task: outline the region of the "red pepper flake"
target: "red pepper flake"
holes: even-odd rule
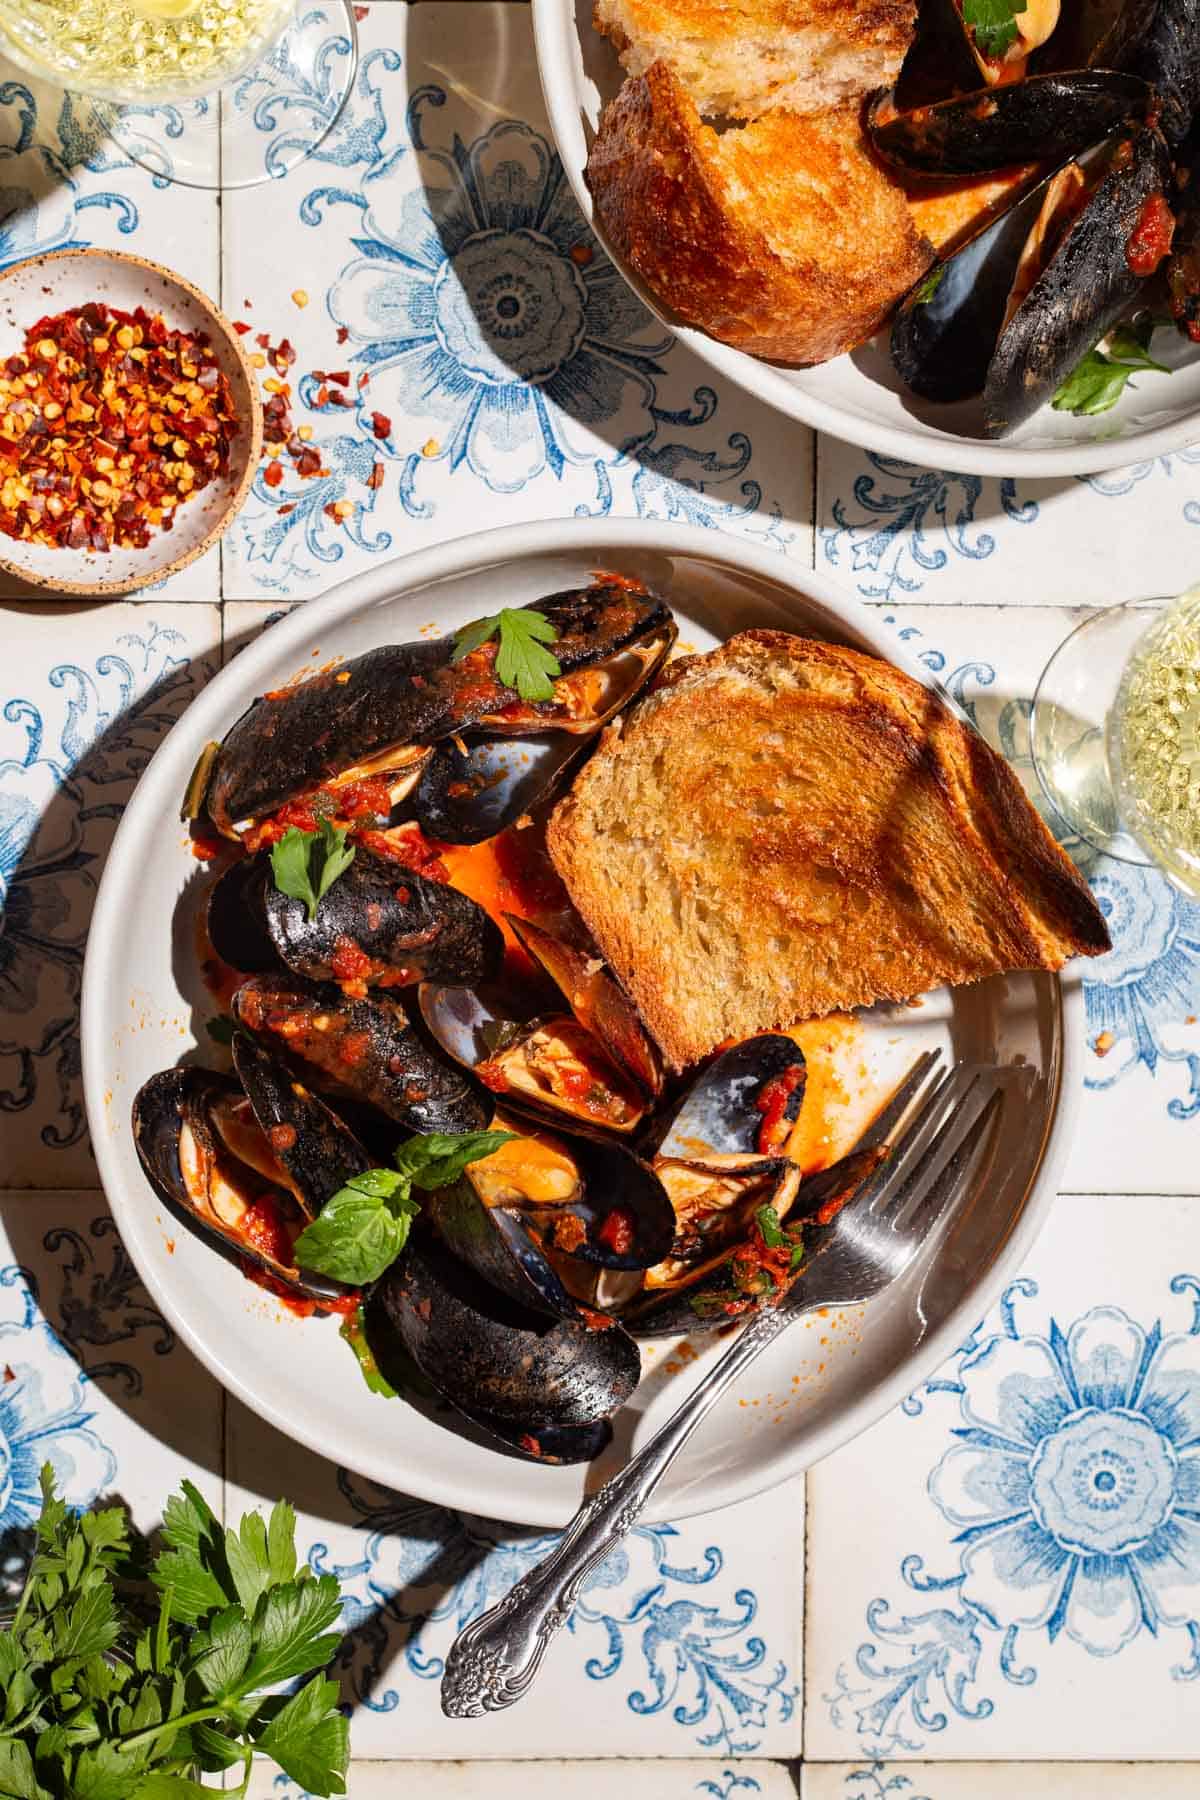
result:
[[[627,1256],[634,1244],[634,1228],[632,1215],[626,1207],[613,1207],[596,1233],[599,1241],[604,1244],[617,1256]]]
[[[591,246],[586,244],[575,244],[571,249],[569,253],[571,260],[579,267],[588,267],[594,258],[594,252]]]
[[[233,328],[238,334],[243,336],[248,334],[252,329],[251,325],[243,321],[233,321]]]
[[[338,326],[336,336],[339,346],[344,344],[348,341],[349,333],[349,328],[342,326]]]
[[[281,505],[276,509],[279,516],[286,516],[295,510],[295,503],[287,503]]]
[[[388,438],[392,429],[392,422],[389,416],[375,410],[371,416],[372,432],[376,438],[382,440]]]
[[[368,371],[363,371],[359,377],[357,385],[360,391],[364,390],[369,385],[370,375]]]
[[[329,382],[342,387],[349,387],[351,378],[349,371],[343,370],[328,373],[325,379]]]
[[[366,482],[366,486],[370,489],[376,491],[382,488],[384,476],[384,464],[380,461],[376,461]]]
[[[367,18],[370,9],[368,5],[356,4],[353,9],[356,21],[361,22]]]
[[[266,466],[263,478],[266,484],[272,488],[278,487],[283,482],[284,474],[282,466],[278,460],[272,460]]]
[[[265,352],[269,347],[269,334],[266,332],[260,332],[256,337],[255,341],[259,348]]]
[[[232,392],[206,334],[172,330],[160,316],[140,307],[131,313],[95,300],[73,310],[40,318],[26,333],[23,350],[5,361],[0,379],[0,532],[23,541],[99,552],[146,546],[153,528],[171,530],[176,509],[226,471],[237,426]]]

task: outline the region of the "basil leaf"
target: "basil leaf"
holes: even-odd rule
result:
[[[764,1242],[770,1248],[779,1248],[785,1244],[785,1237],[775,1206],[765,1203],[756,1210],[755,1219]]]
[[[393,1159],[397,1167],[413,1186],[424,1191],[433,1191],[449,1185],[458,1178],[469,1165],[490,1155],[505,1143],[515,1140],[517,1134],[505,1131],[480,1132],[455,1134],[430,1133],[416,1136],[398,1148]]]
[[[396,1390],[381,1372],[366,1336],[363,1308],[360,1304],[355,1313],[343,1321],[339,1334],[349,1346],[355,1357],[367,1388],[372,1392],[387,1398],[396,1397]]]
[[[395,1216],[385,1203],[347,1187],[338,1191],[325,1204],[318,1218],[299,1235],[293,1250],[298,1265],[353,1286],[362,1286],[376,1279],[397,1258],[406,1243],[411,1222],[411,1215]]]

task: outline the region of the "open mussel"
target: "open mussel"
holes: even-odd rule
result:
[[[589,1461],[609,1440],[608,1418],[630,1397],[641,1374],[638,1348],[618,1324],[602,1331],[530,1311],[488,1283],[426,1231],[414,1232],[403,1257],[374,1285],[367,1306],[367,1333],[382,1372],[387,1376],[389,1345],[393,1338],[434,1388],[470,1420],[531,1459],[543,1461]]]
[[[875,152],[894,168],[929,179],[954,181],[1023,164],[1058,163],[1147,117],[1155,100],[1152,89],[1140,78],[1107,70],[1081,70],[1032,76],[1022,82],[957,96],[899,113],[887,95],[878,96],[868,110],[868,133]]]
[[[534,736],[482,738],[443,743],[435,747],[412,794],[411,811],[427,837],[449,844],[476,844],[494,836],[550,798],[588,752],[589,740],[573,733],[557,730]]]
[[[599,1283],[594,1271],[610,1271],[614,1276],[651,1267],[668,1254],[677,1229],[671,1202],[658,1175],[620,1143],[581,1135],[565,1136],[530,1129],[519,1120],[497,1112],[492,1128],[511,1130],[515,1135],[489,1156],[470,1165],[454,1186],[430,1197],[429,1215],[449,1247],[493,1284],[525,1305],[596,1326],[608,1323],[600,1311],[607,1296],[621,1298],[623,1283]]]
[[[134,1143],[143,1168],[154,1189],[173,1214],[231,1259],[252,1265],[289,1290],[319,1303],[345,1299],[343,1285],[295,1266],[291,1245],[330,1196],[371,1162],[346,1125],[262,1052],[235,1041],[235,1061],[242,1083],[201,1069],[176,1068],[152,1077],[135,1096],[132,1113]]]
[[[504,952],[502,932],[477,902],[456,889],[358,845],[353,862],[321,898],[310,920],[305,902],[282,893],[272,879],[269,855],[264,852],[233,865],[213,888],[208,915],[209,938],[217,955],[236,969],[255,974],[283,966],[312,981],[339,981],[359,989],[397,987],[428,978],[457,984],[488,981],[499,968]]]
[[[985,430],[995,437],[1015,427],[1052,396],[1064,378],[1134,301],[1165,249],[1142,245],[1147,226],[1156,228],[1169,177],[1164,144],[1149,125],[1089,158],[1085,166],[1071,161],[1025,194],[1015,207],[937,265],[903,303],[893,322],[890,351],[899,374],[914,391],[931,401],[950,402],[982,394]]]
[[[1184,143],[1200,114],[1200,0],[1159,0],[1150,21],[1138,38],[1128,58],[1128,67],[1154,87],[1160,106],[1159,126],[1166,141],[1174,150]]]
[[[422,984],[419,1001],[423,1019],[436,1042],[481,1081],[504,1105],[557,1120],[625,1134],[633,1132],[646,1116],[650,1101],[625,1069],[617,1066],[602,1044],[572,1014],[556,1013],[523,1018],[520,998],[504,989],[451,987],[437,984]]]
[[[920,0],[915,35],[896,82],[897,105],[906,109],[951,95],[1017,82],[1055,32],[1060,17],[1060,0],[1030,0],[1024,10],[985,32],[967,21],[958,0]]]
[[[798,1044],[787,1035],[770,1033],[747,1039],[717,1056],[693,1083],[658,1141],[657,1157],[691,1159],[727,1155],[769,1155],[784,1151],[802,1104],[806,1080],[806,1061]]]
[[[295,978],[264,975],[248,979],[235,992],[232,1005],[236,1019],[254,1037],[305,1070],[320,1090],[365,1103],[412,1132],[461,1132],[485,1129],[491,1109],[476,1084],[429,1045],[398,1003],[378,995],[350,999],[336,987],[315,987]]]
[[[535,606],[556,630],[553,651],[561,670],[550,700],[528,702],[496,676],[496,643],[487,641],[456,662],[452,638],[377,648],[330,670],[259,698],[231,729],[213,755],[204,782],[203,806],[216,829],[228,835],[326,784],[368,780],[386,783],[392,807],[418,784],[430,746],[466,732],[517,736],[553,731],[586,736],[630,698],[667,653],[676,629],[668,607],[646,589],[624,577],[598,578],[591,586],[549,596]]]
[[[1072,162],[1051,179],[1032,236],[1024,249],[984,385],[983,408],[987,435],[999,436],[1014,428],[1051,397],[1081,359],[1132,305],[1169,250],[1173,221],[1167,201],[1171,174],[1165,146],[1157,130],[1147,127],[1117,144],[1113,153],[1085,171]]]

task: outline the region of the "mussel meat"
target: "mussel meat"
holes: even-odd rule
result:
[[[677,631],[668,607],[647,590],[623,577],[599,578],[591,586],[546,597],[535,607],[557,630],[553,651],[562,671],[547,702],[526,702],[495,673],[496,645],[488,641],[456,663],[453,639],[379,647],[326,672],[259,698],[233,726],[214,755],[203,804],[215,828],[228,835],[333,780],[383,780],[389,783],[393,805],[418,782],[430,746],[463,731],[520,736],[545,730],[587,735],[629,699],[664,657]]]
[[[662,1092],[663,1074],[660,1056],[642,1024],[637,1011],[601,960],[535,922],[507,912],[504,919],[521,945],[563,993],[577,1022],[601,1044],[617,1067],[628,1072],[644,1093],[653,1098]]]
[[[618,1067],[597,1039],[570,1013],[521,1018],[519,1000],[508,991],[423,984],[418,995],[422,1016],[435,1041],[509,1107],[625,1134],[635,1130],[647,1113],[649,1102],[624,1069]]]
[[[295,1083],[291,1089],[253,1059],[243,1061],[256,1103],[234,1080],[199,1069],[176,1068],[151,1077],[136,1094],[132,1111],[134,1141],[141,1164],[156,1193],[172,1214],[238,1264],[251,1264],[288,1289],[317,1302],[343,1299],[347,1289],[333,1280],[295,1267],[291,1245],[335,1189],[370,1166],[365,1152],[335,1115]]]
[[[320,1090],[364,1102],[412,1132],[462,1132],[484,1129],[491,1110],[477,1086],[459,1068],[447,1062],[425,1040],[397,1002],[378,996],[351,999],[333,987],[312,987],[295,978],[259,976],[242,983],[233,996],[233,1011],[238,1021],[251,1035],[304,1068]]]
[[[455,983],[486,981],[498,971],[504,952],[503,934],[480,905],[464,893],[358,845],[352,863],[319,901],[312,920],[303,901],[282,893],[272,879],[266,852],[232,866],[213,889],[208,912],[209,937],[218,956],[235,968],[253,974],[284,966],[312,981],[343,981],[358,991],[401,986],[426,978]]]
[[[368,1337],[384,1375],[388,1375],[388,1327],[430,1384],[466,1417],[533,1460],[589,1461],[609,1438],[608,1418],[630,1397],[641,1374],[637,1346],[618,1324],[599,1332],[567,1320],[551,1320],[522,1306],[489,1284],[428,1233],[415,1231],[402,1258],[374,1285],[367,1307]]]

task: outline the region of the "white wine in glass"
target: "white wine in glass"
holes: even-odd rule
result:
[[[132,159],[183,184],[210,188],[252,185],[279,175],[313,149],[335,122],[353,81],[356,50],[355,14],[346,0],[316,0],[297,13],[296,0],[0,0],[0,48],[29,73],[90,98],[100,121]],[[303,129],[288,133],[287,151],[269,167],[264,157],[265,133],[257,118],[286,107],[293,93],[303,114]],[[331,40],[342,48],[340,63],[329,55]]]
[[[1031,747],[1037,776],[1052,807],[1073,831],[1100,850],[1129,862],[1158,865],[1179,888],[1200,899],[1200,586],[1172,600],[1137,600],[1093,614],[1060,645],[1040,678],[1031,713]]]

